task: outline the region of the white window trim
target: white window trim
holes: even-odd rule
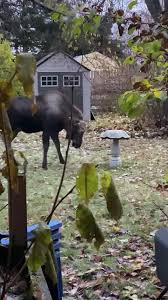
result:
[[[76,87],[80,87],[80,76],[78,75],[63,75],[63,87],[72,87],[72,86]],[[64,78],[66,77],[74,77],[72,78],[78,77],[79,81],[79,84],[77,85],[65,85],[64,82]]]
[[[49,87],[58,87],[58,75],[41,75],[40,78],[40,85],[42,88]],[[57,84],[55,85],[56,84],[52,85],[54,84],[49,85],[45,84],[47,85],[43,85],[42,82],[42,77],[47,77],[45,78],[50,77],[52,78],[52,82],[53,81],[53,77],[56,77],[57,79]]]

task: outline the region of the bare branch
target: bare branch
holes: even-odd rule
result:
[[[154,202],[154,205],[167,217],[168,220],[168,214],[166,214],[164,210],[158,205]]]
[[[73,117],[73,92],[74,88],[72,86],[72,96],[71,109],[70,126],[70,133],[68,137],[68,142],[66,151],[65,160],[65,161],[62,174],[60,181],[60,182],[56,196],[54,201],[53,206],[50,213],[46,219],[47,224],[49,224],[50,221],[52,217],[56,207],[57,207],[57,204],[60,193],[63,183],[65,175],[65,173],[67,165],[68,156],[71,140],[72,127]]]

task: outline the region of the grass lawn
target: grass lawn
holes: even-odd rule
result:
[[[168,211],[168,192],[155,189],[158,183],[162,182],[166,173],[168,173],[167,156],[168,158],[167,140],[161,139],[148,139],[138,138],[125,141],[121,141],[121,151],[123,163],[122,167],[112,171],[113,176],[123,205],[124,214],[121,220],[117,224],[110,219],[105,206],[105,202],[101,194],[97,194],[91,202],[91,207],[105,235],[105,243],[97,253],[93,246],[87,244],[82,241],[76,228],[74,219],[75,211],[78,201],[76,193],[71,194],[57,210],[54,217],[63,222],[62,237],[62,265],[65,299],[104,299],[108,300],[123,299],[154,299],[160,291],[158,287],[159,283],[155,275],[153,243],[153,232],[162,226],[166,226],[168,221],[154,203]],[[41,134],[26,135],[22,133],[14,140],[14,148],[23,151],[28,161],[27,184],[28,222],[33,223],[43,220],[50,210],[59,182],[63,166],[59,164],[55,149],[52,143],[48,154],[48,170],[44,171],[41,167],[42,155]],[[74,185],[76,173],[83,162],[93,162],[98,165],[99,172],[108,169],[108,158],[110,150],[111,141],[101,141],[99,132],[93,130],[87,132],[81,149],[70,148],[70,151],[66,175],[61,194],[62,196]],[[6,229],[8,225],[7,208],[0,212],[0,230]],[[0,198],[1,207],[7,202],[7,191]],[[62,152],[65,153],[66,145],[66,140],[61,138]]]

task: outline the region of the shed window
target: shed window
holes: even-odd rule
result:
[[[63,76],[63,86],[65,87],[76,86],[80,86],[80,76],[76,76],[72,75],[69,76],[65,75],[67,76]]]
[[[41,87],[49,87],[58,86],[58,76],[54,75],[55,76],[48,75],[50,76],[41,76]]]

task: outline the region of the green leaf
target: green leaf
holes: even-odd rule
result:
[[[130,48],[134,45],[134,41],[131,39],[129,40],[128,41],[128,47],[130,47]]]
[[[13,88],[12,83],[8,82],[10,81],[4,80],[0,80],[0,96],[1,94],[0,101],[1,103],[5,103],[6,107],[9,105],[9,101],[11,98],[13,94]]]
[[[73,28],[73,34],[76,36],[80,36],[81,32],[81,28],[79,26],[75,26],[77,27]]]
[[[53,12],[51,16],[52,20],[57,21],[60,19],[61,14],[58,12],[54,12],[54,14]]]
[[[49,249],[46,254],[45,271],[45,272],[50,279],[52,280],[53,284],[56,284],[57,282],[57,276],[56,267],[54,254],[53,250],[53,246],[52,248],[50,244]]]
[[[154,80],[161,82],[165,79],[165,76],[164,75],[160,75],[153,78],[156,79]]]
[[[93,18],[93,22],[96,26],[98,28],[100,24],[101,20],[101,16],[97,15],[96,14]]]
[[[143,53],[143,49],[142,45],[133,44],[133,46],[131,48],[133,52],[139,54],[139,53]]]
[[[132,24],[131,23],[128,29],[128,34],[130,35],[136,30],[136,26]]]
[[[102,174],[101,182],[103,194],[106,200],[107,206],[107,208],[110,214],[111,218],[115,219],[116,221],[120,219],[123,213],[123,211],[121,203],[114,183],[110,172],[106,171]]]
[[[160,56],[161,42],[160,40],[155,40],[151,42],[147,42],[143,43],[142,47],[143,47],[144,52],[148,54],[153,54],[154,52],[155,56],[157,52],[158,52]]]
[[[83,28],[84,34],[88,34],[88,33],[92,32],[93,27],[92,24],[84,22],[86,23],[83,24]]]
[[[16,68],[17,76],[19,80],[22,84],[26,95],[31,97],[33,94],[33,90],[34,76],[36,68],[36,61],[34,56],[28,53],[21,53],[23,54],[18,54],[16,57]]]
[[[128,5],[128,8],[131,10],[136,4],[137,6],[137,0],[135,0],[131,1]]]
[[[49,227],[45,225],[41,225],[41,223],[38,228],[33,232],[35,236],[35,240],[31,250],[31,252],[27,260],[28,266],[32,272],[36,272],[41,266],[45,265],[46,261],[47,254],[49,249],[49,247],[52,242],[51,232]]]
[[[161,100],[166,100],[167,98],[167,92],[166,91],[162,91],[156,88],[155,88],[151,90],[153,93],[154,97],[155,97]]]
[[[98,177],[96,168],[94,164],[90,163],[86,163],[82,165],[81,169],[80,169],[76,179],[76,187],[80,197],[83,200],[87,203],[88,203],[90,198],[92,198],[97,191],[98,189]]]
[[[168,182],[168,172],[166,175],[165,173],[164,180],[167,184]]]
[[[139,108],[139,98],[140,100],[139,93],[137,92],[130,91],[125,93],[119,97],[119,105],[120,109],[130,117],[134,117],[132,118],[139,116],[142,112],[144,110],[140,109]]]
[[[3,159],[5,161],[5,165],[1,171],[2,175],[9,180],[9,171],[8,164],[9,162],[10,172],[10,177],[11,185],[12,189],[13,189],[17,190],[18,186],[18,179],[17,181],[18,170],[16,162],[14,158],[14,152],[11,146],[11,143],[13,135],[6,108],[4,103],[1,104],[0,113],[0,128],[2,125],[2,128],[5,133],[7,144],[7,150],[8,151],[4,152]],[[2,121],[3,119],[3,123]],[[7,158],[8,156],[8,160]]]
[[[145,103],[149,95],[144,93],[142,94],[141,92],[137,91],[129,91],[127,92],[126,92],[122,95],[119,98],[119,105],[120,109],[130,117],[135,117],[140,116],[143,112],[145,107]]]
[[[161,91],[155,88],[154,90],[153,88],[153,93],[155,97],[160,99],[161,95]]]
[[[128,65],[129,64],[133,64],[135,60],[133,56],[129,56],[125,58],[127,59],[124,60],[124,64]]]
[[[167,69],[168,67],[168,62],[166,62],[162,64],[162,67]]]
[[[66,14],[69,10],[68,5],[65,3],[60,3],[57,7],[57,11],[62,12],[60,13]]]
[[[153,86],[152,85],[149,81],[148,79],[143,79],[143,80],[135,82],[133,86],[135,90],[136,89],[139,89],[141,91],[146,91],[151,90],[149,89]]]
[[[88,241],[88,242],[92,242],[93,238],[95,240],[94,244],[96,248],[97,249],[101,248],[100,247],[104,242],[104,237],[101,231],[96,222],[92,213],[87,206],[83,205],[84,204],[79,204],[76,211],[76,224],[79,231],[82,237]]]

